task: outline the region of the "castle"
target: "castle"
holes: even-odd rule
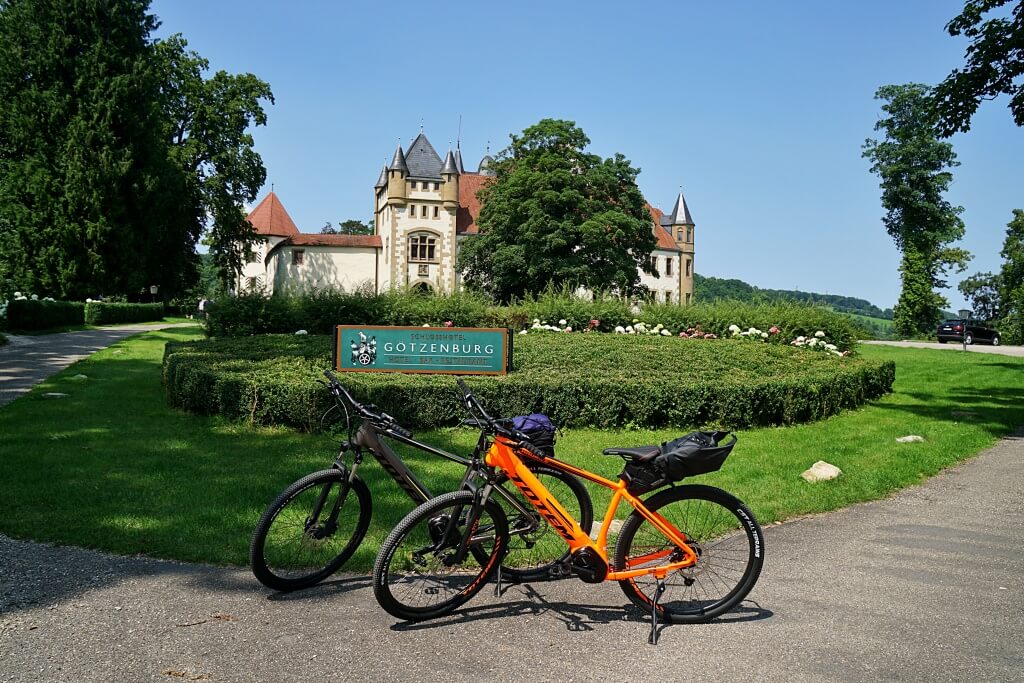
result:
[[[272,190],[247,217],[261,239],[236,283],[236,291],[291,291],[340,286],[348,291],[363,286],[379,292],[395,286],[450,293],[461,285],[455,261],[459,244],[479,232],[476,222],[481,207],[476,193],[494,177],[489,154],[483,157],[476,172],[465,171],[458,146],[442,160],[422,131],[404,151],[399,143],[390,165],[383,167],[374,188],[374,235],[313,234],[300,232]],[[651,256],[655,276],[641,272],[640,279],[658,301],[690,304],[693,294],[694,224],[681,191],[669,216],[648,204],[657,245]]]

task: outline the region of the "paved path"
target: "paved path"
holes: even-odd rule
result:
[[[33,386],[77,361],[124,338],[140,332],[188,325],[192,323],[173,323],[169,324],[132,325],[36,336],[8,336],[9,344],[0,347],[0,406],[10,402],[31,390]]]
[[[861,341],[857,343],[866,344],[885,345],[914,348],[940,349],[963,352],[963,344],[951,342],[947,343],[912,341],[879,341]],[[975,344],[967,346],[967,353],[983,353],[1024,357],[1024,346],[996,346]]]
[[[766,566],[759,582],[741,609],[711,625],[664,627],[659,647],[646,645],[648,622],[629,606],[616,585],[589,586],[574,580],[509,587],[499,599],[488,588],[454,616],[418,625],[399,624],[376,606],[366,576],[347,575],[302,593],[281,595],[265,591],[245,569],[220,568],[109,555],[0,538],[0,681],[425,681],[645,680],[784,681],[1019,681],[1024,663],[1024,430],[971,461],[890,498],[766,529]]]

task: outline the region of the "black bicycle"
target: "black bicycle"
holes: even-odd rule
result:
[[[435,497],[381,437],[386,437],[459,464],[467,468],[459,490],[475,487],[471,468],[489,447],[487,426],[471,419],[462,423],[482,428],[473,456],[465,458],[417,440],[391,416],[372,405],[359,403],[331,371],[325,371],[326,384],[336,403],[323,418],[338,408],[344,412],[348,432],[330,469],[314,472],[289,485],[268,507],[255,527],[250,546],[250,565],[256,578],[265,586],[282,592],[312,587],[340,569],[356,551],[368,530],[372,514],[372,493],[357,473],[368,451],[417,506]],[[493,489],[509,523],[509,547],[501,568],[502,578],[518,582],[535,581],[564,576],[568,552],[557,534],[517,488],[505,481]],[[593,521],[592,503],[585,487],[577,478],[553,468],[539,465],[530,469],[564,503],[588,531]]]

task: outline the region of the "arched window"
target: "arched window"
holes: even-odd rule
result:
[[[437,236],[431,233],[421,232],[410,235],[409,245],[409,262],[418,262],[435,263],[439,261],[437,253]]]

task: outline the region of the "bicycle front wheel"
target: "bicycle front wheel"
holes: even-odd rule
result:
[[[382,608],[397,618],[409,621],[418,621],[447,615],[474,596],[484,585],[500,564],[508,545],[508,531],[506,518],[500,506],[492,500],[487,501],[476,519],[470,519],[475,496],[471,491],[459,491],[442,495],[420,505],[400,521],[381,546],[373,571],[374,594]],[[469,530],[469,547],[464,549],[462,559],[458,559],[459,545]]]
[[[754,586],[762,568],[765,544],[762,531],[749,509],[735,497],[717,488],[700,485],[688,485],[665,490],[645,500],[645,507],[661,516],[682,533],[699,558],[697,564],[671,573],[665,579],[665,591],[658,601],[659,614],[667,623],[696,623],[708,621],[728,611],[740,603]],[[615,552],[614,565],[619,570],[653,567],[681,559],[682,555],[660,531],[635,510],[622,526]],[[651,575],[620,581],[620,587],[634,604],[650,612],[657,583]]]
[[[313,473],[293,483],[270,504],[255,528],[250,545],[250,566],[256,578],[267,587],[281,591],[291,591],[313,586],[337,571],[355,553],[367,530],[371,517],[372,499],[366,486],[358,477],[348,481],[348,475],[340,470],[332,469]]]
[[[540,581],[552,578],[569,555],[568,545],[518,489],[506,479],[501,487],[515,498],[522,510],[518,509],[498,494],[492,494],[492,500],[498,501],[505,511],[509,526],[509,549],[502,566],[502,578],[518,582]],[[590,496],[582,482],[571,474],[545,466],[533,466],[531,471],[564,507],[586,533],[590,533],[593,521],[593,508]]]

